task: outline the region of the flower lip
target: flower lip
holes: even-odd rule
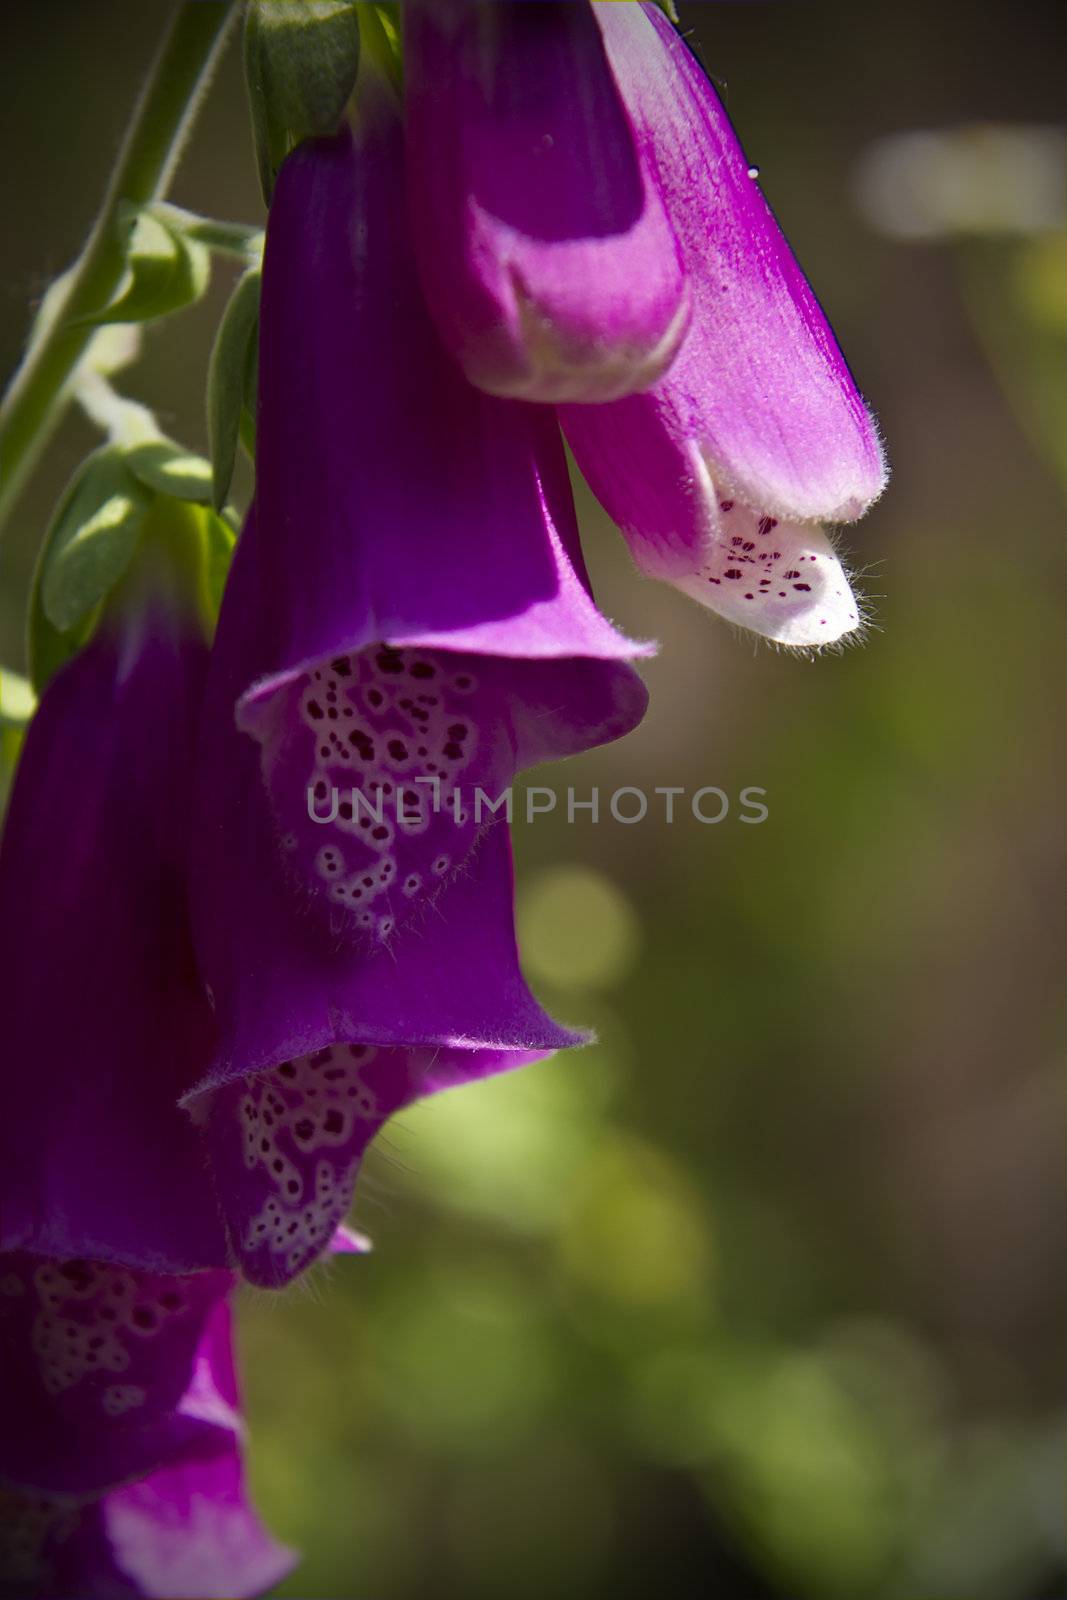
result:
[[[339,1043],[275,1065],[274,1069],[210,1093],[204,1121],[206,1142],[226,1218],[233,1254],[247,1280],[264,1287],[280,1287],[306,1268],[327,1248],[366,1248],[365,1244],[338,1246],[336,1228],[349,1209],[361,1158],[385,1122],[417,1099],[541,1059],[546,1052],[378,1049],[364,1043]]]
[[[841,562],[824,530],[815,526],[783,522],[726,500],[725,531],[696,554],[694,568],[670,577],[675,586],[728,620],[789,648],[812,649],[834,644],[861,627],[861,612]]]

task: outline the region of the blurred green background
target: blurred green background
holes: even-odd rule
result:
[[[1054,141],[998,143],[997,127],[1063,122],[1067,11],[1052,2],[868,5],[819,3],[681,5],[772,201],[881,419],[895,471],[888,496],[847,538],[877,622],[864,647],[811,663],[754,647],[677,595],[634,576],[622,544],[579,491],[591,565],[603,608],[633,633],[661,640],[647,722],[626,742],[569,764],[555,783],[767,789],[764,826],[542,821],[516,830],[521,937],[529,978],[555,1013],[599,1030],[597,1046],[422,1106],[389,1129],[366,1165],[355,1215],[377,1246],[369,1259],[336,1263],[279,1298],[246,1293],[240,1312],[253,1479],[265,1516],[305,1559],[281,1593],[315,1600],[679,1595],[826,1600],[1036,1600],[1067,1592],[1061,1551],[1067,1289],[1063,1101],[1065,547],[1067,250],[1038,194]],[[166,6],[141,0],[8,1],[3,13],[4,258],[0,278],[0,367],[16,363],[30,305],[77,250]],[[262,218],[236,51],[231,47],[172,195],[179,204],[252,223]],[[206,353],[233,274],[219,265],[206,303],[156,327],[124,387],[155,406],[168,433],[202,449]],[[72,416],[24,498],[0,557],[0,662],[18,668],[29,564],[55,498],[94,436]],[[955,130],[992,127],[915,147],[883,143],[910,130]]]

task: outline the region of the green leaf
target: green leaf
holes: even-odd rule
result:
[[[160,438],[124,450],[123,459],[126,466],[141,484],[150,489],[182,500],[205,504],[211,503],[213,475],[210,463],[202,457],[187,451],[170,439]]]
[[[239,280],[221,321],[209,362],[207,401],[207,421],[213,481],[213,503],[217,510],[224,505],[232,479],[244,408],[250,409],[254,415],[255,374],[257,355],[258,314],[261,274],[255,267]]]
[[[136,210],[123,224],[129,228],[126,250],[127,273],[119,296],[106,307],[79,321],[98,324],[143,322],[164,316],[197,301],[206,290],[210,269],[210,254],[205,246],[187,237],[147,210]]]
[[[34,586],[33,608],[54,632],[63,635],[77,630],[121,578],[132,558],[150,499],[149,491],[126,469],[120,448],[108,445],[97,451],[82,465],[63,496],[44,542]]]
[[[268,204],[277,170],[291,146],[307,137],[332,135],[336,130],[357,77],[359,61],[359,6],[352,0],[251,0],[247,8],[244,39],[245,71],[260,178],[265,200]]]

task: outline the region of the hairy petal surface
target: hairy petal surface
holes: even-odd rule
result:
[[[488,6],[472,0],[413,0],[405,9],[405,94],[412,222],[424,291],[445,342],[473,382],[490,393],[539,401],[608,400],[649,386],[670,363],[686,326],[688,298],[674,233],[647,172],[588,0],[501,0]]]

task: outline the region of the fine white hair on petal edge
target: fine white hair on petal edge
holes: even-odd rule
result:
[[[862,626],[861,610],[844,568],[826,531],[819,526],[779,520],[724,496],[719,502],[720,532],[705,541],[688,572],[672,574],[671,583],[729,621],[792,649],[811,649],[833,644]]]

